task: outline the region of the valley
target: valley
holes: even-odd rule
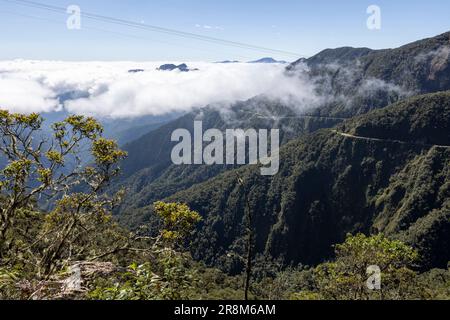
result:
[[[450,213],[450,32],[390,49],[338,47],[290,63],[272,58],[215,62],[78,62],[19,60],[0,62],[0,80],[17,87],[7,97],[15,107],[0,110],[0,299],[35,300],[199,300],[217,299],[272,300],[370,300],[449,299]],[[211,309],[178,304],[174,314],[207,317]],[[22,90],[29,90],[30,98],[18,99],[24,95]]]
[[[258,177],[256,168],[249,166],[178,166],[170,163],[165,130],[174,127],[187,127],[192,133],[193,127],[185,122],[196,120],[196,111],[125,147],[131,157],[124,162],[125,175],[123,182],[132,196],[124,202],[117,216],[122,223],[133,228],[143,222],[153,224],[152,203],[159,199],[184,202],[202,214],[205,220],[199,228],[191,250],[195,258],[212,265],[220,266],[229,272],[238,272],[240,262],[227,257],[228,253],[242,251],[243,201],[248,197],[255,215],[256,249],[261,256],[285,260],[285,264],[317,264],[330,257],[333,244],[342,241],[347,233],[378,231],[397,237],[420,248],[429,259],[422,267],[445,267],[449,258],[447,234],[448,230],[447,166],[450,141],[448,123],[449,109],[449,56],[428,54],[450,44],[450,34],[447,33],[395,49],[379,50],[345,48],[325,51],[307,60],[301,60],[287,67],[287,72],[295,77],[296,64],[308,64],[310,80],[316,82],[318,92],[327,98],[316,108],[300,115],[288,104],[259,97],[235,105],[236,121],[229,121],[212,108],[201,111],[205,128],[225,128],[237,125],[241,128],[279,128],[282,145],[280,152],[280,172],[272,178]],[[158,139],[159,150],[156,162],[150,158],[132,159],[135,146],[152,148],[154,139]],[[245,189],[238,187],[235,171],[245,180]],[[440,71],[430,69],[437,59],[445,59],[439,65]],[[373,91],[364,90],[368,82],[378,84]],[[141,168],[130,170],[130,165],[138,163]],[[393,61],[401,59],[401,63],[393,67]],[[429,57],[426,61],[415,57]]]

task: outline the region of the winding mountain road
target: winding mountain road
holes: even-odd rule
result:
[[[419,143],[410,142],[398,140],[386,139],[375,138],[359,136],[346,133],[338,131],[339,130],[332,129],[331,131],[334,133],[343,137],[359,140],[367,141],[382,142],[394,143],[398,144],[411,145],[427,147],[433,147],[445,149],[450,149],[450,146],[446,145],[438,145]]]

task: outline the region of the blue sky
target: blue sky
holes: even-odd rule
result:
[[[38,2],[63,7],[73,4],[79,5],[82,11],[147,24],[280,50],[310,56],[326,48],[344,46],[353,46],[377,48],[395,47],[413,41],[445,32],[450,30],[450,1],[436,0],[421,1],[413,0],[260,0],[133,0],[126,1],[111,0],[35,0]],[[82,18],[82,30],[67,30],[66,25],[67,15],[19,5],[13,1],[0,0],[0,59],[104,60],[191,60],[213,61],[230,59],[237,60],[249,60],[266,56],[273,56],[278,59],[295,60],[296,56],[271,53],[215,44],[117,25]],[[367,7],[372,4],[380,6],[382,15],[382,29],[375,31],[366,28]]]

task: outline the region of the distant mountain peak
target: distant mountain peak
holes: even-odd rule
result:
[[[171,64],[166,64],[162,65],[158,68],[156,69],[159,71],[173,71],[178,69],[179,71],[184,72],[194,71],[198,71],[198,69],[191,69],[187,66],[188,65],[184,63],[179,65]]]
[[[215,62],[215,63],[220,64],[229,64],[238,63],[241,61],[235,60],[226,60],[222,61]]]
[[[275,60],[274,58],[270,57],[265,57],[258,60],[247,62],[250,63],[266,63],[270,64],[275,63],[283,64],[287,64],[288,62],[280,60]]]

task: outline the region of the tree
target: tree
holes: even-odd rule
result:
[[[414,282],[417,274],[411,269],[418,258],[418,254],[414,249],[399,241],[390,240],[381,234],[369,237],[362,234],[354,236],[348,235],[346,241],[342,244],[336,245],[335,250],[336,257],[335,261],[319,265],[315,270],[315,280],[319,295],[325,299],[349,299],[353,300],[368,299],[402,299],[420,294],[415,291]],[[367,282],[371,268],[380,270],[381,284],[379,290],[368,287]]]
[[[191,294],[195,294],[195,290],[199,281],[197,271],[190,255],[182,250],[182,245],[186,243],[196,224],[201,221],[201,216],[196,212],[191,210],[186,204],[157,202],[154,205],[154,213],[163,221],[159,233],[153,240],[152,246],[152,253],[150,261],[141,264],[133,263],[128,267],[128,271],[122,274],[120,278],[113,283],[108,283],[98,286],[91,292],[90,297],[94,299],[113,300],[171,300],[188,299]]]
[[[7,164],[0,172],[0,266],[6,265],[24,268],[34,268],[39,277],[47,277],[57,269],[66,266],[70,261],[93,258],[106,248],[105,241],[116,242],[126,239],[125,234],[112,222],[110,214],[112,208],[119,199],[121,193],[111,196],[105,191],[110,182],[119,172],[118,162],[127,155],[119,149],[116,142],[102,137],[103,128],[94,118],[79,116],[69,116],[66,120],[52,124],[52,136],[46,136],[42,130],[43,118],[36,113],[26,115],[0,110],[0,157],[6,160]],[[51,199],[56,203],[50,213],[46,214],[40,211],[38,203],[42,204]],[[89,148],[92,166],[83,166],[81,148]],[[115,235],[107,240],[102,238],[102,231]]]
[[[237,173],[237,180],[240,187],[243,188],[244,196],[245,207],[244,212],[245,217],[246,243],[245,267],[244,290],[244,299],[245,301],[249,300],[249,294],[252,274],[252,270],[253,266],[252,264],[255,234],[253,226],[253,216],[250,203],[248,197],[248,192],[245,187],[244,180]]]
[[[162,221],[163,226],[157,239],[156,244],[159,245],[159,241],[163,241],[167,245],[173,248],[181,242],[185,241],[193,230],[194,226],[202,220],[202,219],[198,212],[190,210],[190,209],[186,204],[176,203],[167,203],[159,201],[154,203],[154,209],[156,214]]]

